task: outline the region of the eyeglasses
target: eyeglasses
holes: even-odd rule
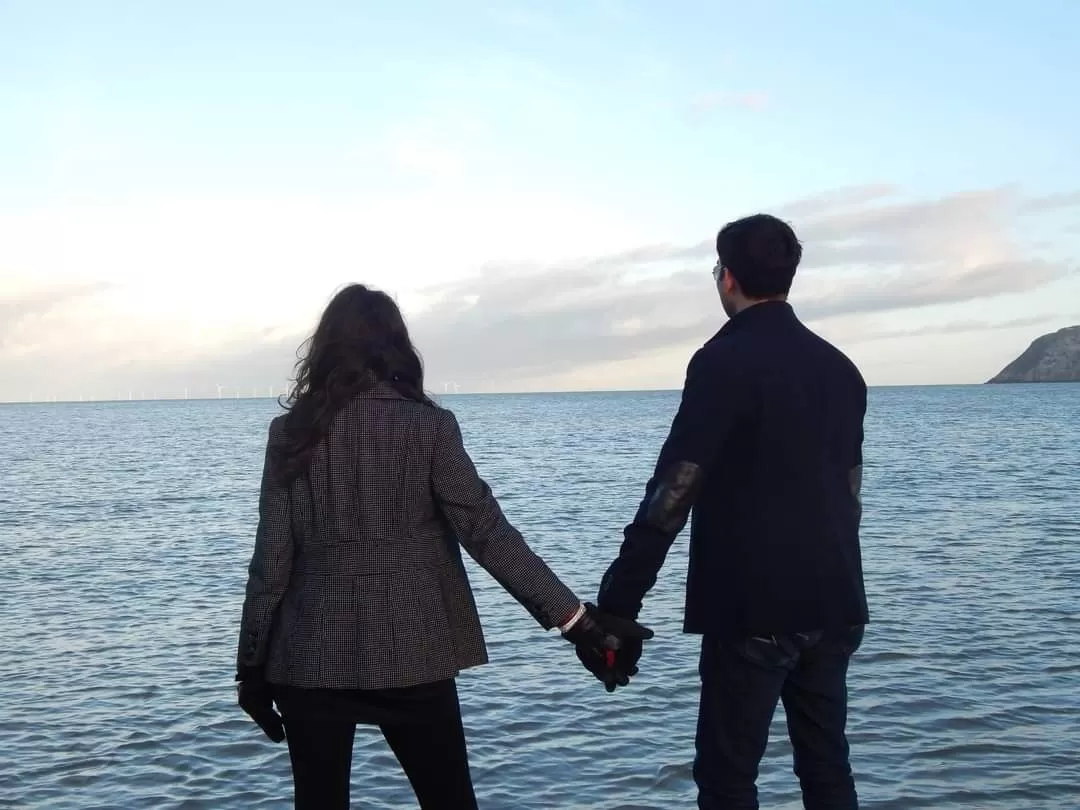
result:
[[[713,278],[716,283],[719,283],[721,277],[724,271],[724,267],[722,261],[718,260],[712,271]]]

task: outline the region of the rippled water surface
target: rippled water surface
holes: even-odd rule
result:
[[[0,558],[1,808],[99,808],[288,808],[292,793],[286,749],[266,742],[233,703],[232,674],[239,609],[255,523],[257,490],[270,400],[0,406]],[[1080,808],[1080,385],[874,389],[868,415],[863,542],[873,623],[852,668],[850,737],[863,807],[881,810]],[[474,774],[482,808],[671,808],[694,807],[691,766],[697,693],[696,639],[679,633],[686,538],[677,543],[642,616],[657,632],[632,687],[610,696],[579,667],[568,644],[536,627],[526,613],[469,560],[492,653],[492,664],[462,675],[461,690]],[[673,393],[449,397],[477,464],[530,542],[579,593],[590,598],[634,510],[678,399]],[[360,729],[354,763],[354,807],[414,807],[406,780],[376,731]],[[780,708],[760,779],[763,808],[800,807]]]

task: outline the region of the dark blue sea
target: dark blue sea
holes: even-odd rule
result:
[[[51,810],[104,808],[242,810],[292,806],[287,750],[267,742],[235,705],[232,679],[238,616],[252,544],[266,424],[278,407],[270,399],[0,406],[0,807]],[[1080,807],[1080,385],[873,388],[867,425],[863,546],[873,620],[850,676],[852,756],[863,807],[878,810],[1063,810]],[[697,693],[697,639],[680,633],[686,537],[677,542],[642,617],[658,632],[631,687],[610,696],[580,668],[568,643],[540,628],[470,560],[493,663],[462,675],[460,687],[477,793],[485,810],[695,807],[691,768]],[[569,585],[590,599],[638,501],[677,402],[676,392],[443,397],[460,419],[469,449],[512,520]],[[354,807],[415,807],[407,782],[377,731],[360,729],[354,762]],[[780,707],[760,778],[763,808],[800,808]]]

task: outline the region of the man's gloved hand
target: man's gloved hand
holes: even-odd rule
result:
[[[239,682],[237,692],[239,705],[262,730],[271,741],[279,743],[286,738],[282,719],[274,708],[270,685],[260,676],[245,674]]]
[[[636,663],[643,642],[653,637],[653,631],[633,620],[601,613],[592,603],[585,603],[585,613],[563,636],[575,646],[577,655],[583,666],[603,683],[608,692],[613,692],[617,686],[626,686],[629,682],[629,677],[637,672]],[[626,646],[630,647],[631,656],[621,661],[619,653]]]

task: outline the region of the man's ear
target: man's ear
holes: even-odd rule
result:
[[[724,292],[729,295],[736,295],[740,293],[740,289],[737,281],[731,271],[725,267],[721,279],[721,284]]]

